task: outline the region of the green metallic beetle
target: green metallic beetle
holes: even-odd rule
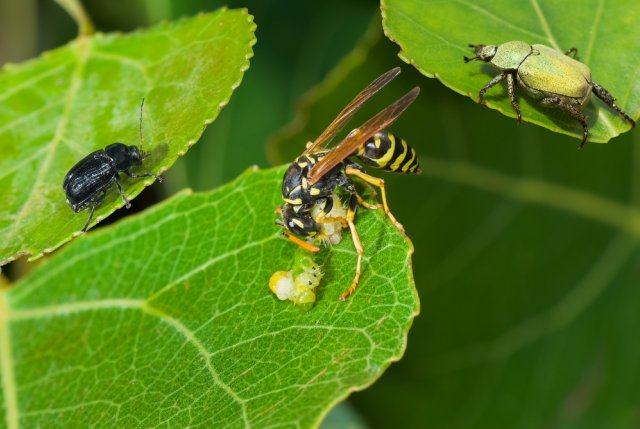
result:
[[[475,58],[464,57],[465,64],[473,60],[480,60],[491,64],[501,72],[479,91],[479,103],[483,103],[483,98],[486,91],[503,80],[507,80],[508,91],[511,103],[517,115],[517,120],[521,122],[521,112],[515,96],[515,82],[542,105],[559,107],[579,122],[583,128],[583,136],[580,146],[582,148],[588,137],[587,117],[582,112],[592,92],[634,127],[636,122],[615,104],[615,98],[604,88],[592,81],[591,68],[567,55],[578,52],[575,47],[564,53],[540,44],[531,45],[521,41],[513,41],[498,45],[468,45],[475,50]]]

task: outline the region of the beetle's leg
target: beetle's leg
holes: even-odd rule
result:
[[[604,88],[594,82],[593,83],[593,90],[594,94],[609,106],[613,110],[623,117],[627,121],[630,123],[633,128],[634,128],[636,124],[634,120],[630,117],[620,108],[615,104],[615,98]]]
[[[574,106],[570,104],[564,102],[558,97],[548,97],[541,100],[541,103],[545,105],[554,105],[559,107],[575,119],[580,122],[583,128],[583,137],[581,142],[579,148],[583,148],[584,145],[587,140],[588,136],[588,130],[587,117],[583,114]]]
[[[571,54],[574,54],[573,57],[574,58],[578,57],[577,56],[577,52],[578,52],[577,48],[573,47],[571,48],[565,52],[563,53],[568,56]]]
[[[504,72],[496,76],[487,84],[480,90],[478,103],[482,104],[483,102],[484,95],[486,91],[500,82],[506,78],[508,74],[507,72]]]
[[[517,101],[515,97],[515,81],[514,77],[512,73],[507,73],[506,75],[508,87],[508,92],[511,102],[512,106],[515,111],[517,115],[517,122],[521,122],[522,118],[520,109]]]
[[[93,200],[91,204],[91,208],[88,220],[86,222],[81,231],[83,233],[85,233],[94,215],[95,210],[97,206],[101,204],[106,194],[106,191],[103,191],[100,195]]]
[[[384,210],[386,215],[388,216],[392,223],[400,232],[404,234],[404,229],[402,225],[397,221],[390,211],[387,202],[384,180],[367,174],[354,167],[347,166],[344,172],[348,175],[353,175],[358,177],[366,182],[379,188],[380,190],[382,201],[382,206]],[[357,201],[357,197],[355,200]]]
[[[355,194],[352,194],[349,201],[349,207],[347,213],[347,221],[351,231],[352,237],[357,253],[356,273],[350,288],[340,294],[340,300],[345,301],[347,297],[353,294],[358,284],[361,272],[362,259],[364,251],[355,226],[354,221],[358,202]]]
[[[131,206],[131,205],[124,192],[116,177],[115,182],[122,199],[125,204],[125,206],[128,210]]]
[[[128,169],[123,172],[130,177],[133,178],[153,177],[159,182],[162,183],[163,181],[162,177],[156,175],[152,173],[137,174],[131,173]]]

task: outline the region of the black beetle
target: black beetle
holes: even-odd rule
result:
[[[118,143],[109,144],[105,149],[101,149],[91,153],[74,165],[64,177],[63,186],[67,203],[74,212],[79,212],[90,206],[91,210],[89,217],[81,231],[85,233],[93,217],[96,207],[100,205],[110,187],[115,184],[127,209],[131,206],[118,180],[120,171],[132,178],[153,177],[162,183],[162,178],[152,173],[134,174],[129,170],[134,166],[141,165],[146,154],[142,149],[142,111],[144,103],[143,99],[140,108],[140,147]]]

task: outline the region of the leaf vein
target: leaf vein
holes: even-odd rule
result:
[[[25,89],[29,88],[33,88],[35,84],[44,79],[51,76],[56,74],[59,70],[69,65],[71,61],[65,62],[57,66],[43,72],[17,85],[11,87],[11,89],[2,93],[0,96],[0,102],[3,102],[10,97],[15,94]]]
[[[89,55],[90,49],[90,41],[83,39],[78,40],[77,62],[73,72],[65,100],[65,106],[52,141],[48,146],[47,155],[43,160],[38,173],[29,192],[27,198],[14,219],[13,226],[9,233],[8,243],[12,240],[20,230],[20,224],[23,218],[28,214],[28,210],[36,199],[41,197],[37,190],[45,175],[55,155],[55,149],[62,140],[66,129],[70,113],[73,103],[82,83],[82,78]]]
[[[513,30],[520,32],[536,39],[541,39],[545,37],[543,35],[526,30],[523,28],[515,25],[510,22],[503,19],[497,16],[485,9],[475,4],[469,3],[465,1],[461,0],[454,0],[458,3],[480,13],[502,25]]]
[[[547,37],[547,39],[554,49],[561,50],[558,43],[555,39],[551,31],[551,29],[545,16],[537,0],[530,0],[530,2],[533,7],[536,14],[537,15],[542,26],[542,28]]]
[[[171,326],[196,348],[199,354],[205,359],[205,363],[210,374],[215,383],[219,385],[232,399],[240,405],[245,428],[250,428],[250,424],[247,412],[245,401],[227,384],[223,382],[213,364],[212,359],[212,354],[189,328],[177,319],[146,303],[140,308],[145,312],[150,315],[154,316]]]
[[[604,10],[604,0],[599,0],[593,23],[590,28],[591,32],[590,37],[586,51],[586,54],[584,58],[584,63],[588,64],[590,61],[591,55],[593,51],[593,47],[595,41],[600,20]]]

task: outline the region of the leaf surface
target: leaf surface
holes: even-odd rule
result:
[[[479,90],[499,73],[489,65],[479,61],[464,64],[463,56],[474,56],[469,44],[495,45],[515,40],[547,45],[562,52],[574,47],[578,49],[578,59],[591,68],[593,81],[608,89],[617,99],[617,104],[637,121],[640,116],[640,58],[637,54],[640,49],[640,6],[636,1],[570,0],[561,2],[538,0],[523,2],[483,0],[479,1],[451,0],[381,0],[384,32],[401,47],[400,57],[429,77],[435,77],[450,88],[477,101]],[[522,110],[523,120],[537,124],[554,131],[582,138],[582,128],[577,121],[557,110],[541,107],[518,87],[518,99]],[[630,125],[609,109],[607,105],[592,95],[592,100],[585,108],[590,129],[590,141],[602,143],[630,129]],[[487,92],[485,99],[488,106],[510,117],[516,118],[504,85],[498,85]]]
[[[23,64],[6,66],[0,73],[0,181],[4,193],[0,203],[0,258],[3,264],[21,255],[30,255],[35,258],[51,251],[70,239],[86,223],[88,212],[74,213],[66,204],[62,184],[64,176],[71,167],[90,153],[116,141],[136,146],[139,142],[138,133],[139,106],[144,96],[144,150],[150,154],[141,168],[133,172],[150,171],[159,174],[165,171],[198,140],[206,125],[214,120],[240,82],[252,55],[255,25],[246,10],[221,10],[213,13],[162,24],[130,34],[100,34],[81,38]],[[97,220],[103,219],[123,204],[114,187],[96,213]],[[131,179],[123,177],[121,181],[130,200],[153,181],[149,179]]]
[[[80,239],[51,258],[9,291],[0,291],[0,356],[3,392],[0,413],[10,428],[25,427],[223,427],[316,426],[329,409],[352,391],[368,386],[405,351],[407,331],[419,307],[411,273],[411,244],[400,235],[380,211],[360,211],[356,222],[366,251],[359,290],[344,303],[337,297],[351,282],[355,268],[355,250],[347,232],[340,244],[319,254],[326,272],[315,307],[305,314],[288,302],[277,301],[267,286],[272,273],[289,267],[297,246],[285,239],[274,221],[274,207],[281,203],[282,168],[246,173],[232,183],[212,192],[199,194],[181,193],[159,206]]]

